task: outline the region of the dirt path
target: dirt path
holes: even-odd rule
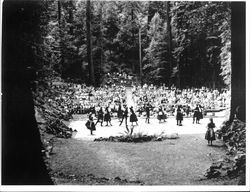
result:
[[[132,143],[93,142],[90,135],[82,135],[76,139],[67,139],[69,140],[59,139],[54,149],[54,154],[50,160],[51,167],[54,173],[58,172],[62,172],[66,175],[85,175],[92,174],[96,177],[101,178],[113,178],[118,177],[129,181],[134,180],[138,180],[147,185],[157,185],[161,184],[168,185],[179,185],[190,184],[195,185],[204,184],[222,184],[221,181],[200,181],[206,170],[211,164],[213,160],[220,159],[225,153],[223,145],[220,141],[216,141],[214,147],[207,146],[207,142],[204,138],[206,119],[203,119],[203,124],[199,125],[192,125],[191,119],[185,119],[186,126],[180,127],[172,127],[172,130],[179,132],[180,138],[175,140],[167,140],[160,142]],[[98,127],[96,128],[106,132],[110,131],[114,133],[121,128],[115,122],[113,127]],[[158,122],[152,122],[150,129],[156,132],[160,130]],[[172,126],[176,123],[174,119],[168,119],[168,123],[162,125],[166,130],[167,124]],[[141,119],[139,127],[145,131],[149,128],[145,127]],[[223,120],[215,119],[215,123]],[[79,184],[87,184],[89,183],[83,182]],[[187,129],[191,130],[189,135]]]

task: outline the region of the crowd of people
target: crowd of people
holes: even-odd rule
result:
[[[125,72],[116,72],[112,73],[107,73],[104,78],[103,81],[103,85],[107,85],[109,86],[113,84],[126,86],[130,86],[132,84],[136,81],[136,78],[134,76],[130,75]]]
[[[79,88],[74,92],[74,96],[73,101],[74,99],[74,105],[73,107],[74,113],[79,114],[85,114],[91,111],[91,112],[95,113],[97,109],[97,108],[101,107],[104,108],[109,107],[113,111],[117,111],[119,105],[125,103],[126,101],[126,91],[124,86],[123,86],[112,84],[111,86],[107,86],[96,88],[91,87],[91,89],[86,92],[86,86],[82,88],[79,85]]]
[[[50,108],[57,109],[60,113],[72,115],[73,114],[89,114],[90,112],[95,113],[97,109],[101,107],[105,108],[108,106],[113,112],[118,110],[119,105],[123,105],[126,101],[125,87],[116,85],[106,86],[96,88],[82,84],[77,84],[61,82],[53,82],[45,88],[38,87],[35,95],[36,101],[40,98],[46,101],[46,108]]]
[[[161,86],[157,87],[153,85],[132,86],[132,94],[133,106],[128,106],[127,103],[126,83],[131,84],[133,77],[128,76],[126,73],[114,73],[112,74],[107,74],[106,83],[97,88],[83,84],[78,84],[62,82],[52,82],[47,89],[43,90],[38,89],[37,94],[41,97],[46,98],[48,105],[58,109],[61,113],[65,113],[70,115],[75,114],[88,114],[88,124],[85,125],[92,130],[94,130],[96,125],[99,123],[103,126],[104,121],[106,126],[112,126],[111,119],[116,116],[120,121],[120,125],[124,124],[128,127],[128,117],[131,125],[138,124],[138,117],[144,117],[146,123],[150,123],[150,118],[157,118],[161,124],[161,122],[165,122],[168,116],[175,116],[177,125],[182,126],[183,117],[193,117],[193,123],[199,123],[206,111],[210,111],[224,109],[228,108],[230,103],[230,93],[227,89],[219,90],[212,90],[204,87],[199,89],[178,89],[173,86],[169,88],[165,86]],[[109,82],[111,78],[113,82]],[[94,116],[96,120],[94,123]]]
[[[133,95],[133,99],[136,106],[136,110],[141,114],[145,113],[145,104],[149,102],[152,107],[153,114],[157,114],[160,109],[169,115],[176,115],[177,111],[182,111],[184,116],[190,117],[192,112],[196,109],[198,105],[200,111],[204,113],[207,111],[220,110],[228,108],[230,104],[230,93],[226,88],[220,91],[216,89],[212,90],[204,87],[200,89],[183,89],[181,90],[174,87],[169,88],[164,86],[157,87],[152,85],[149,86],[145,84],[144,86],[133,86],[132,91]],[[199,118],[200,115],[195,115]]]

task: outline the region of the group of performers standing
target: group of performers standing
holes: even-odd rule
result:
[[[97,120],[94,124],[93,117],[93,113],[90,113],[88,119],[87,123],[85,124],[88,129],[90,130],[92,136],[94,130],[96,130],[95,126],[96,128],[97,123],[101,123],[101,126],[103,126],[103,122],[106,122],[106,126],[112,126],[111,121],[111,115],[108,107],[107,106],[103,112],[103,107],[99,107],[101,108],[97,111]],[[120,104],[117,112],[117,116],[120,122],[119,126],[120,125],[121,126],[124,121],[126,128],[128,125],[128,120],[129,114],[127,105],[124,105],[124,109],[123,111],[121,106]],[[132,123],[136,123],[136,125],[138,125],[137,120],[138,122],[138,119],[136,115],[132,106],[129,108],[130,112],[130,120],[132,127],[134,124]]]
[[[109,107],[105,107],[104,111],[102,107],[100,107],[96,114],[92,112],[89,115],[87,123],[85,124],[87,128],[91,131],[91,134],[93,134],[93,131],[96,130],[95,126],[99,123],[100,123],[102,127],[104,122],[105,122],[107,127],[108,125],[112,126],[111,121],[111,116],[110,112]],[[120,126],[124,123],[127,128],[128,124],[128,116],[130,122],[133,127],[135,122],[136,125],[138,125],[138,119],[136,114],[132,106],[128,109],[128,106],[126,105],[123,106],[120,104],[117,111],[117,116],[120,123]],[[202,119],[203,117],[201,108],[200,104],[199,106],[198,104],[194,110],[193,117],[193,123],[199,124],[201,118]],[[181,105],[178,105],[176,109],[176,117],[177,125],[182,127],[182,123],[184,114],[183,109]],[[146,115],[145,123],[150,123],[150,118],[151,114],[150,113],[152,109],[152,105],[148,102],[144,104],[145,117]],[[167,116],[166,112],[163,110],[161,106],[158,109],[157,118],[159,121],[159,123],[164,122],[166,122]],[[96,115],[97,119],[95,123],[93,119],[93,115]],[[130,111],[130,116],[129,114]]]

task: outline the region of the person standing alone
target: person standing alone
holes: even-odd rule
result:
[[[106,107],[104,116],[104,120],[106,123],[106,125],[107,127],[109,122],[110,126],[112,126],[111,121],[111,116],[109,110],[109,109],[110,108]]]
[[[132,105],[130,108],[131,115],[130,116],[130,121],[132,126],[133,126],[133,122],[137,123],[135,124],[138,125],[137,120],[138,122],[138,119],[134,111]]]
[[[95,125],[94,121],[93,123],[93,117],[91,112],[89,115],[89,118],[85,125],[86,125],[87,129],[89,129],[91,134],[92,135],[93,135],[93,131],[95,131],[96,130]]]
[[[199,123],[201,116],[201,109],[199,105],[197,104],[196,108],[194,109],[193,120],[193,125],[195,121],[197,125],[198,123],[199,125]]]
[[[151,123],[149,122],[150,118],[150,105],[148,102],[145,107],[146,114],[146,118],[145,123],[149,123],[147,124]]]
[[[207,130],[205,135],[205,139],[208,141],[208,146],[210,142],[211,147],[212,146],[212,142],[217,139],[215,137],[215,133],[214,131],[215,125],[212,118],[210,118],[210,121],[207,126]]]
[[[177,109],[176,117],[177,123],[177,125],[182,126],[183,115],[182,111],[182,107],[179,105]]]

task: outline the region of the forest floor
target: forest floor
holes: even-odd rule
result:
[[[208,146],[207,142],[204,138],[208,118],[204,118],[200,124],[192,124],[192,118],[185,118],[183,122],[183,126],[177,126],[174,118],[170,118],[164,123],[160,123],[155,119],[151,120],[151,124],[145,124],[143,118],[139,118],[139,126],[135,126],[135,132],[142,132],[148,134],[160,134],[163,130],[166,134],[177,133],[181,136],[177,139],[139,143],[99,142],[93,142],[94,138],[103,137],[107,137],[111,135],[121,135],[125,129],[125,125],[119,126],[118,120],[112,120],[113,126],[108,127],[97,125],[97,129],[94,136],[91,136],[89,132],[85,127],[86,118],[82,116],[74,116],[73,120],[69,122],[69,126],[78,131],[74,138],[68,139],[56,139],[54,145],[53,154],[49,159],[49,165],[51,169],[51,173],[56,184],[61,185],[70,185],[74,184],[81,185],[237,185],[237,178],[233,179],[226,178],[208,179],[204,179],[204,174],[213,162],[224,157],[226,152],[222,141],[218,140],[214,141],[214,146]],[[214,118],[214,123],[218,126],[224,121],[222,117]]]

